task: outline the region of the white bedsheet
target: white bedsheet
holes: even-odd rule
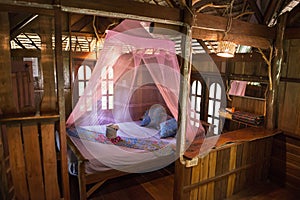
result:
[[[94,172],[107,170],[113,168],[115,169],[132,173],[139,173],[151,171],[159,169],[166,166],[175,161],[175,156],[176,138],[167,138],[162,140],[170,143],[162,149],[157,151],[151,152],[145,150],[122,147],[116,145],[106,144],[85,140],[80,139],[75,137],[70,137],[73,142],[83,155],[85,157],[89,160],[86,165],[86,173],[94,173]],[[119,137],[143,138],[147,139],[157,134],[158,130],[151,128],[143,127],[139,126],[136,122],[126,122],[124,123],[118,123],[119,129],[117,133]],[[105,126],[85,126],[84,129],[105,133]],[[69,158],[70,162],[74,162],[74,158],[70,153]]]

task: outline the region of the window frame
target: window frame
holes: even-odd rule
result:
[[[202,92],[201,96],[202,96],[201,100],[200,113],[200,120],[204,121],[208,123],[208,117],[209,117],[208,113],[209,99],[210,101],[209,92],[210,86],[214,83],[216,83],[220,85],[221,87],[221,99],[217,101],[221,102],[220,103],[220,107],[224,107],[224,103],[222,99],[224,96],[222,89],[222,85],[224,85],[224,81],[222,78],[223,83],[217,78],[213,75],[211,74],[201,74],[192,73],[190,84],[191,88],[194,81],[200,81],[200,82],[202,85]],[[222,122],[220,117],[218,117],[219,123],[219,125],[217,133],[220,134],[221,134],[221,128],[222,128],[221,124]],[[190,92],[190,98],[191,96],[192,92],[191,94]],[[215,113],[215,109],[214,107],[214,111]],[[213,92],[216,92],[216,88],[215,91]]]
[[[91,71],[91,77],[96,64],[96,60],[92,60],[86,59],[85,60],[79,59],[73,59],[73,80],[72,97],[72,107],[74,107],[78,101],[80,97],[79,92],[79,85],[78,74],[80,67],[85,66],[89,67]],[[84,82],[84,88],[85,88],[89,80],[85,80],[79,82]],[[86,73],[84,68],[84,79],[86,78]]]

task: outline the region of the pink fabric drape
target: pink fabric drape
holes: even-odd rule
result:
[[[245,95],[246,87],[248,82],[246,81],[232,81],[230,86],[229,95],[243,96]]]

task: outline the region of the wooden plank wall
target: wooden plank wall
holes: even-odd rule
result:
[[[271,169],[270,178],[274,181],[289,188],[296,190],[300,192],[299,186],[300,184],[300,122],[300,70],[299,66],[300,58],[299,56],[300,52],[300,40],[287,40],[284,47],[286,56],[284,60],[284,65],[283,65],[279,91],[279,108],[278,125],[279,129],[283,130],[284,134],[275,137],[272,155]]]
[[[287,132],[293,133],[299,135],[300,135],[300,70],[299,66],[300,60],[299,56],[300,52],[300,40],[291,40],[286,42],[287,43],[285,48],[287,52],[287,57],[285,61],[285,64],[282,70],[282,79],[286,79],[280,82],[279,101],[279,113],[278,124],[279,128]]]
[[[250,112],[255,114],[264,115],[266,114],[266,101],[262,99],[248,98],[236,96],[232,96],[232,101],[231,106],[236,108],[235,109],[235,110],[239,110],[247,112]]]
[[[17,62],[13,61],[12,64],[12,83],[14,90],[13,89],[14,94],[13,95],[16,102],[17,112],[26,113],[34,113],[35,111],[35,106],[34,87],[33,82],[32,67],[32,63],[27,61],[26,62],[20,61],[22,62]]]
[[[0,189],[0,199],[6,200],[7,199],[15,199],[15,192],[14,185],[12,180],[12,176],[10,168],[8,148],[6,143],[4,142],[6,139],[5,134],[3,134],[5,131],[4,127],[1,127],[0,130],[0,183],[2,183]]]
[[[227,77],[231,80],[241,80],[262,82],[261,78],[267,76],[267,68],[265,63],[261,61],[257,61],[249,60],[252,62],[247,61],[241,62],[228,62],[226,71]],[[235,96],[231,96],[232,100],[233,101],[228,101],[228,106],[235,107],[237,111],[238,110],[264,115],[266,114],[266,101],[262,99]]]
[[[27,122],[7,124],[5,133],[7,136],[7,143],[10,156],[10,167],[15,190],[16,198],[19,199],[30,199],[34,200],[51,199],[59,199],[60,195],[57,170],[57,162],[55,146],[54,129],[54,122],[45,122],[25,121]]]
[[[271,180],[281,185],[293,190],[298,193],[300,193],[299,182],[300,184],[300,136],[289,133],[285,133],[277,136],[274,139],[274,143],[273,147],[271,163],[270,176]]]
[[[249,186],[262,181],[266,181],[268,176],[271,157],[272,145],[272,137],[265,138],[247,142],[230,144],[219,149],[214,149],[207,155],[199,160],[198,165],[190,168],[188,168],[181,164],[177,161],[176,165],[178,173],[182,173],[183,180],[180,180],[183,185],[179,195],[173,197],[176,199],[183,199],[198,200],[212,199],[219,200],[227,198],[240,191],[247,188]]]

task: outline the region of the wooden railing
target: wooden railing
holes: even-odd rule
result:
[[[11,173],[16,199],[36,199],[40,200],[47,199],[60,199],[60,192],[58,178],[58,170],[55,140],[55,121],[59,120],[59,115],[54,115],[52,116],[40,116],[26,117],[1,119],[0,123],[2,127],[2,134],[6,136],[5,138],[9,153],[9,168]]]
[[[225,199],[255,183],[267,180],[269,172],[272,148],[273,135],[279,133],[276,131],[270,131],[260,128],[246,128],[221,135],[216,141],[211,150],[203,154],[203,152],[199,152],[198,157],[192,158],[198,160],[198,162],[195,166],[187,167],[178,161],[176,164],[174,196],[174,199],[188,199],[192,200],[203,199],[213,199],[217,200]],[[197,143],[203,145],[204,143],[199,142]]]

